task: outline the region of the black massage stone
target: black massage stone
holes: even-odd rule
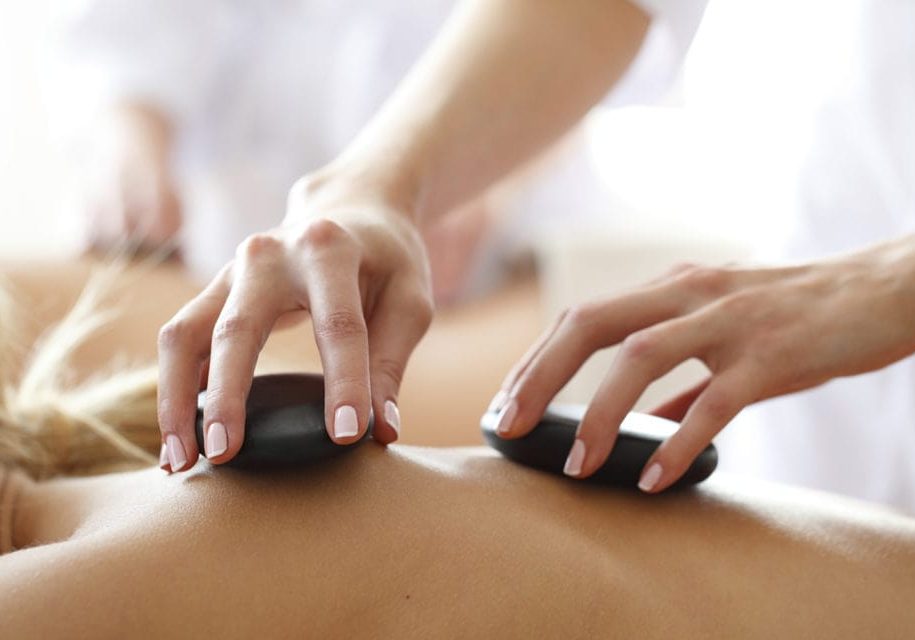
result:
[[[246,469],[276,468],[311,465],[353,450],[366,439],[365,435],[359,440],[349,445],[338,445],[331,440],[325,428],[324,411],[324,380],[322,375],[292,373],[255,376],[247,400],[245,438],[239,453],[224,466]],[[203,411],[206,395],[204,391],[199,394],[196,424],[196,433],[199,450],[203,452]],[[371,419],[366,435],[372,431]]]
[[[585,411],[584,406],[555,404],[550,406],[542,419],[530,433],[521,438],[505,439],[496,434],[497,412],[487,412],[481,420],[481,428],[486,442],[507,458],[521,464],[562,476],[566,458],[574,442],[576,429]],[[609,458],[593,475],[581,481],[627,488],[636,488],[643,468],[656,449],[678,426],[675,422],[645,414],[630,413],[623,423]],[[717,449],[711,444],[700,454],[681,478],[670,488],[694,485],[708,478],[717,466]]]

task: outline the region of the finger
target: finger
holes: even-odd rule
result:
[[[677,277],[685,273],[696,270],[700,266],[696,263],[690,262],[679,262],[665,270],[665,272],[649,281],[648,284],[661,284]]]
[[[372,405],[375,418],[373,436],[375,440],[383,444],[389,444],[399,437],[401,425],[398,398],[401,383],[408,359],[431,323],[433,312],[432,303],[428,296],[410,286],[389,286],[376,308],[368,327]]]
[[[496,433],[503,438],[522,437],[531,430],[543,414],[550,401],[590,356],[592,351],[576,332],[575,325],[568,313],[547,337],[507,393],[505,402],[496,418]]]
[[[674,421],[680,422],[696,399],[707,387],[711,379],[710,376],[694,386],[662,404],[649,412],[652,415]]]
[[[587,304],[575,307],[565,314],[555,331],[550,335],[521,373],[509,391],[508,396],[497,422],[497,432],[504,437],[520,437],[529,432],[536,424],[553,398],[595,351],[615,344],[633,332],[666,320],[677,313],[678,309],[662,287],[650,287],[602,302]]]
[[[359,249],[345,231],[333,222],[321,220],[311,224],[306,232],[308,263],[302,270],[307,291],[309,309],[313,320],[313,329],[325,376],[325,419],[330,437],[339,444],[346,444],[356,441],[366,430],[371,406],[370,389],[368,335],[359,286]]]
[[[286,295],[287,288],[283,286],[284,248],[279,240],[266,234],[258,234],[245,239],[238,251],[231,290],[215,323],[212,334],[203,427],[206,455],[209,460],[217,464],[230,461],[237,453],[243,444],[247,401],[258,356],[271,331],[277,317],[286,310],[293,297]]]
[[[157,404],[159,425],[169,467],[173,471],[179,471],[185,468],[198,457],[195,433],[197,398],[202,363],[209,352],[212,329],[228,295],[228,269],[224,269],[203,291],[188,303],[160,330],[158,340],[158,397]]]
[[[691,406],[678,430],[660,445],[644,467],[639,486],[644,492],[655,493],[663,490],[677,481],[712,440],[750,401],[754,388],[752,377],[744,375],[736,369],[716,375]]]
[[[517,381],[524,373],[560,327],[568,311],[564,310],[557,317],[549,328],[540,335],[534,343],[516,363],[505,377],[500,388],[487,409],[488,412],[500,410],[507,400],[511,389],[516,385]]]
[[[565,473],[575,477],[587,477],[604,464],[614,444],[620,424],[650,383],[689,358],[700,355],[709,347],[709,328],[689,317],[669,321],[631,335],[623,343],[612,365],[580,423],[575,441],[566,464]]]

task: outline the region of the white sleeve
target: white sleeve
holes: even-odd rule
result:
[[[131,99],[147,102],[161,109],[178,123],[200,112],[220,59],[220,52],[230,35],[231,19],[223,0],[73,0],[58,4],[52,23],[49,78],[53,125],[79,130],[101,109],[118,100]]]
[[[604,106],[621,106],[631,104],[651,104],[664,98],[679,75],[683,62],[704,14],[708,0],[628,0],[651,16],[651,25],[639,53],[627,71],[603,102]]]

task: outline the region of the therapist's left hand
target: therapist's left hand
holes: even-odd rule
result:
[[[616,357],[580,424],[565,470],[569,476],[584,478],[595,472],[607,459],[622,421],[649,384],[686,360],[699,358],[711,372],[705,380],[652,412],[681,422],[681,428],[658,448],[643,470],[639,487],[648,492],[659,492],[677,481],[695,458],[744,407],[761,400],[813,387],[835,377],[853,375],[878,369],[915,352],[915,239],[914,235],[836,259],[783,268],[722,268],[680,267],[663,278],[624,295],[579,306],[565,312],[508,374],[493,405],[501,406],[497,430],[505,438],[525,436],[535,426],[553,397],[595,351],[621,343]]]
[[[194,432],[197,391],[208,389],[204,413],[206,455],[212,463],[225,464],[239,452],[245,437],[246,401],[259,355],[274,327],[292,325],[309,315],[325,378],[325,422],[329,439],[344,446],[360,440],[374,414],[374,440],[386,444],[398,439],[400,422],[397,400],[407,360],[431,322],[433,312],[426,253],[409,208],[361,181],[328,173],[300,179],[290,191],[286,216],[281,226],[250,236],[239,245],[236,256],[199,295],[184,306],[159,332],[158,415],[163,444],[162,467],[174,472],[190,469],[199,454]]]

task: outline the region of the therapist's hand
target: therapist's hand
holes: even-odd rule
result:
[[[176,472],[190,467],[198,456],[194,433],[196,398],[202,385],[208,389],[204,418],[206,454],[211,461],[222,464],[236,455],[244,440],[245,406],[258,354],[277,322],[293,322],[307,312],[311,317],[325,376],[325,419],[330,437],[339,444],[353,443],[365,432],[371,412],[375,412],[374,439],[385,444],[397,439],[400,425],[397,397],[406,362],[431,322],[432,306],[427,261],[422,239],[406,211],[372,195],[356,195],[313,178],[300,180],[290,193],[286,218],[280,227],[247,238],[237,250],[235,259],[196,297],[162,328],[159,337],[159,422],[163,440],[163,467]]]
[[[509,373],[494,404],[502,406],[497,429],[504,438],[517,438],[531,431],[551,400],[594,351],[620,343],[621,348],[581,422],[565,470],[569,476],[588,477],[604,463],[611,450],[621,422],[650,383],[688,359],[699,358],[710,371],[706,380],[652,412],[681,422],[680,429],[659,447],[643,469],[640,487],[647,492],[659,492],[674,483],[715,436],[744,407],[758,401],[816,386],[834,377],[853,375],[877,369],[915,352],[915,239],[908,237],[841,258],[786,268],[679,268],[666,277],[627,294],[577,307],[565,312]]]
[[[142,250],[154,250],[173,241],[182,224],[181,206],[170,167],[170,126],[164,116],[153,109],[126,103],[115,108],[104,118],[88,143],[95,152],[82,182],[84,186],[81,201],[86,251],[107,251],[126,242],[132,247]]]

